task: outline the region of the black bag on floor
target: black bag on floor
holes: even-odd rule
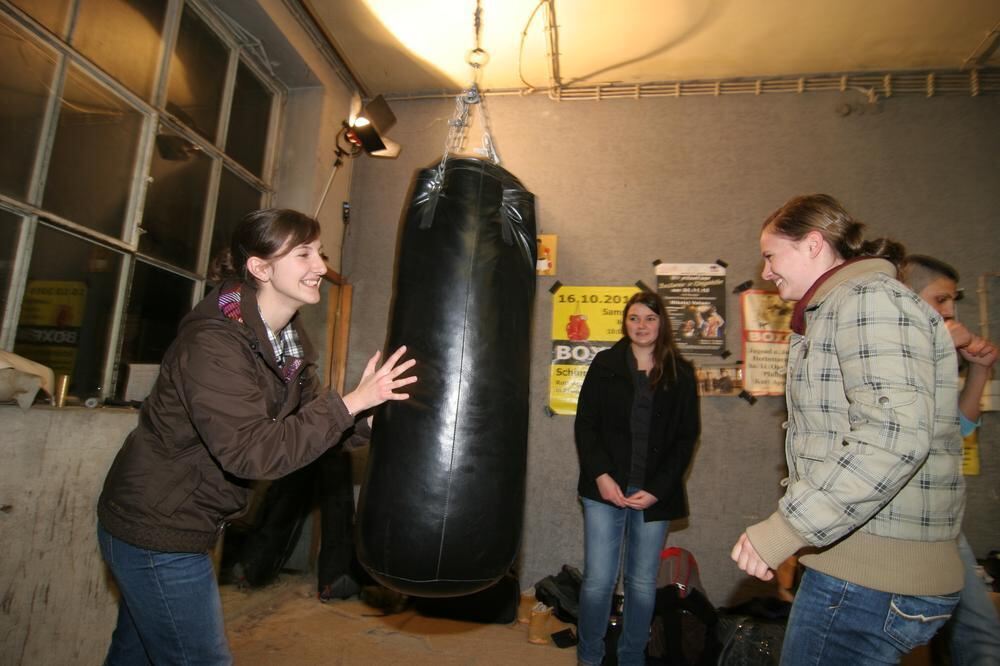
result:
[[[517,610],[520,595],[518,579],[512,574],[507,574],[491,587],[469,595],[446,598],[413,598],[413,606],[416,611],[424,616],[487,624],[491,623],[502,624],[510,624],[516,620]]]
[[[699,588],[682,589],[672,585],[657,589],[656,604],[647,651],[649,666],[701,666],[715,663],[720,648],[716,635],[717,612]]]
[[[784,636],[791,604],[780,599],[757,597],[736,607],[721,609],[717,626],[716,635],[721,647],[718,662],[719,666],[777,666],[780,660]]]
[[[580,589],[582,582],[582,576],[579,570],[569,565],[564,565],[558,574],[547,576],[535,584],[535,595],[537,600],[553,608],[554,615],[563,622],[576,624],[578,618]]]

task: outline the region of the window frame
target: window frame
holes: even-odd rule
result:
[[[20,200],[0,193],[0,208],[20,218],[5,310],[0,315],[0,349],[13,350],[37,231],[40,223],[123,255],[114,296],[115,302],[104,347],[105,359],[100,376],[101,399],[114,395],[121,369],[119,363],[124,344],[124,323],[136,259],[192,281],[190,303],[192,307],[203,297],[220,182],[225,168],[260,192],[262,205],[268,205],[275,195],[276,162],[288,89],[260,63],[254,51],[245,47],[225,18],[203,0],[167,0],[152,99],[149,103],[70,46],[81,1],[76,0],[71,4],[66,42],[14,5],[0,4],[0,16],[20,27],[37,46],[55,56],[52,85],[45,108],[26,199]],[[112,237],[40,208],[64,88],[71,63],[94,83],[137,111],[143,116],[121,239]],[[173,265],[139,251],[142,221],[156,137],[161,125],[193,143],[212,160],[194,272]],[[206,140],[165,109],[171,61],[184,9],[194,12],[229,52],[218,127],[214,141]],[[224,153],[238,68],[242,62],[272,96],[261,178]]]

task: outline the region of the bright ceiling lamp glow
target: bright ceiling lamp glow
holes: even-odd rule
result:
[[[468,84],[471,77],[468,55],[476,45],[472,19],[476,9],[476,0],[362,0],[371,14],[415,57],[461,86]],[[503,4],[485,3],[482,24],[481,48],[493,55],[495,49],[506,56],[491,61],[490,67],[516,73],[516,57],[520,34],[528,17],[539,0],[503,0]]]

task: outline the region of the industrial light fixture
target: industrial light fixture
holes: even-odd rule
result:
[[[366,105],[356,116],[348,120],[346,137],[353,145],[358,146],[368,154],[374,157],[396,158],[401,150],[399,145],[386,137],[384,133],[396,124],[396,118],[383,96],[379,95]]]
[[[396,122],[396,118],[381,94],[363,106],[360,98],[356,93],[352,100],[350,113],[348,119],[342,122],[342,126],[335,138],[335,160],[322,195],[315,210],[313,217],[318,217],[338,169],[343,165],[345,159],[352,159],[364,153],[379,158],[396,158],[401,150],[401,146],[384,135]]]

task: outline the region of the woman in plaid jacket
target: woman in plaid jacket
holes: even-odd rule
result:
[[[962,566],[955,546],[965,501],[957,411],[957,367],[954,349],[941,317],[895,278],[904,248],[890,240],[863,241],[860,225],[831,196],[813,195],[792,198],[765,221],[760,242],[764,263],[763,278],[774,282],[782,299],[795,302],[786,386],[787,409],[786,457],[789,473],[786,492],[773,516],[745,530],[731,554],[743,571],[767,581],[785,558],[798,552],[806,570],[794,602],[781,655],[783,664],[893,664],[913,648],[926,642],[951,614],[962,586]]]

